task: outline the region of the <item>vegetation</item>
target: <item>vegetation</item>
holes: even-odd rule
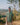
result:
[[[20,0],[19,1],[20,3]]]
[[[0,21],[0,22],[5,23],[6,21],[5,20],[5,16],[4,19],[2,15],[0,15]],[[3,19],[2,21],[1,19],[2,17]]]
[[[12,1],[14,2],[14,0],[9,0],[8,1],[12,3]]]

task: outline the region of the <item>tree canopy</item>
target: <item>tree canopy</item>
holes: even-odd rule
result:
[[[14,2],[17,3],[18,0],[7,0],[12,3]]]

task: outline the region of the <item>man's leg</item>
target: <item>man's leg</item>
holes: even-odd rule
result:
[[[8,21],[7,20],[7,25],[8,25]]]
[[[12,24],[13,25],[13,21],[11,22]]]
[[[9,25],[9,22],[7,22],[7,25]]]

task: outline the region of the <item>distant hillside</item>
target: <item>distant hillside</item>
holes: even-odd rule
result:
[[[8,9],[1,9],[0,12],[8,12]]]
[[[8,9],[0,9],[0,11],[8,11]]]
[[[20,9],[18,11],[20,14]]]

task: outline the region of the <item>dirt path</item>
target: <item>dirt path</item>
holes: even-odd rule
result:
[[[15,21],[14,20],[13,25],[20,25],[20,21]]]

